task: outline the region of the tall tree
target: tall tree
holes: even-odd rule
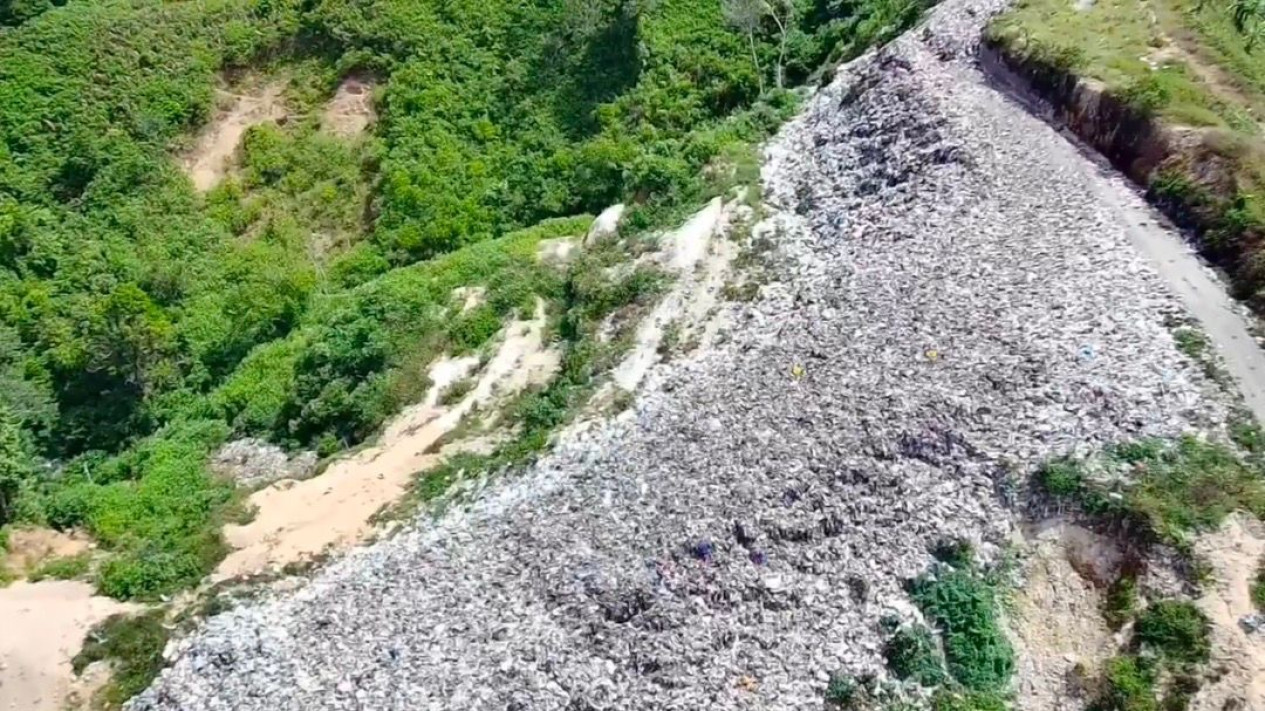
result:
[[[23,480],[29,472],[29,461],[24,448],[17,418],[6,407],[0,406],[0,525],[4,525],[12,519],[16,499],[21,488]]]
[[[777,29],[778,41],[778,56],[775,68],[775,84],[778,89],[784,88],[784,72],[785,58],[789,33],[794,24],[796,10],[793,0],[721,0],[724,18],[730,26],[747,34],[750,49],[757,73],[760,77],[760,88],[763,93],[763,71],[760,65],[755,44],[755,36],[762,32],[766,20],[771,20]]]

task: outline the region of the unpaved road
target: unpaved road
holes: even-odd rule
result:
[[[972,538],[986,556],[1013,531],[1014,521],[997,490],[1051,456],[1140,436],[1167,436],[1224,425],[1232,403],[1179,351],[1164,323],[1183,303],[1130,237],[1150,209],[1111,174],[1102,172],[1057,133],[987,83],[974,62],[978,30],[1000,0],[948,0],[933,11],[927,26],[846,67],[768,147],[765,179],[779,263],[760,300],[735,309],[729,340],[647,375],[634,413],[563,439],[553,454],[521,474],[492,482],[477,501],[329,565],[305,589],[222,613],[179,647],[174,665],[131,708],[175,711],[497,709],[525,711],[819,709],[831,673],[860,673],[882,667],[879,618],[906,605],[901,582],[926,568],[931,543],[948,535]]]
[[[1127,229],[1129,240],[1163,277],[1210,339],[1243,396],[1245,403],[1260,422],[1265,422],[1265,352],[1250,333],[1241,305],[1232,299],[1221,282],[1194,252],[1187,242],[1153,210],[1138,209],[1137,197],[1121,176],[1109,174],[1101,183],[1101,197],[1105,203],[1119,205],[1122,214],[1133,222]]]

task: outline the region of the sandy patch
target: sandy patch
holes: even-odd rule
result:
[[[483,304],[486,300],[486,288],[481,286],[472,286],[470,287],[459,287],[453,290],[452,294],[454,301],[460,301],[462,305],[461,313],[465,313]]]
[[[668,324],[675,323],[686,334],[693,335],[704,328],[718,299],[729,265],[737,250],[729,240],[718,239],[728,228],[735,204],[725,205],[720,198],[715,198],[681,227],[662,238],[657,259],[677,279],[674,287],[638,325],[632,350],[612,372],[612,381],[615,386],[629,392],[635,390],[652,366],[660,360],[659,347]]]
[[[1211,668],[1220,676],[1213,682],[1209,682],[1199,691],[1190,707],[1192,711],[1221,711],[1225,709],[1265,709],[1265,635],[1248,633],[1238,624],[1242,618],[1256,612],[1250,596],[1250,584],[1265,551],[1265,525],[1242,514],[1229,517],[1218,532],[1201,537],[1196,543],[1196,552],[1212,565],[1213,581],[1204,587],[1204,595],[1196,602],[1212,622],[1212,653]]]
[[[235,550],[219,565],[212,577],[214,581],[263,572],[331,550],[341,550],[366,539],[373,532],[372,515],[404,494],[416,473],[437,465],[444,455],[431,452],[435,443],[459,424],[464,416],[475,407],[482,408],[551,377],[559,365],[559,354],[545,343],[546,316],[543,302],[538,302],[536,313],[530,321],[515,321],[507,327],[500,347],[479,374],[477,385],[462,401],[448,408],[437,404],[441,391],[472,372],[478,366],[478,358],[442,359],[429,369],[432,385],[424,401],[404,411],[386,427],[379,444],[333,464],[324,474],[304,481],[282,480],[253,494],[249,502],[258,508],[256,518],[245,526],[226,526],[225,538]]]
[[[77,532],[66,533],[46,528],[17,528],[10,531],[8,554],[5,558],[5,565],[14,575],[21,576],[28,574],[48,559],[75,555],[92,548],[92,543],[86,536]]]
[[[111,615],[137,608],[105,597],[94,596],[91,584],[78,581],[43,581],[35,584],[20,581],[0,590],[0,618],[4,630],[0,637],[0,709],[20,709],[24,711],[60,711],[66,707],[67,696],[74,690],[81,699],[85,690],[74,676],[70,661],[78,651],[88,630]]]
[[[373,107],[373,82],[365,76],[352,75],[344,79],[324,109],[322,124],[323,128],[333,134],[345,138],[353,138],[361,134],[369,127],[376,117]]]
[[[217,97],[221,105],[228,104],[229,108],[221,111],[212,119],[198,137],[194,146],[182,160],[185,171],[190,177],[196,190],[201,192],[211,189],[224,178],[231,166],[231,162],[245,132],[252,126],[285,118],[286,112],[281,96],[284,88],[284,82],[276,81],[260,87],[255,92],[244,94],[234,94],[224,91],[218,92]]]
[[[537,258],[544,263],[565,264],[579,251],[579,240],[574,237],[566,237],[543,240],[539,243],[537,251]]]
[[[1042,711],[1083,708],[1084,703],[1071,680],[1077,664],[1094,671],[1116,651],[1116,643],[1100,612],[1101,593],[1092,580],[1083,575],[1085,571],[1110,567],[1118,557],[1110,543],[1091,531],[1069,524],[1057,523],[1038,527],[1029,533],[1030,556],[1025,560],[1023,572],[1025,583],[1018,592],[1009,619],[1009,627],[1017,655],[1016,678],[1018,682],[1015,707],[1020,711]],[[1108,560],[1093,562],[1087,557],[1103,554]]]

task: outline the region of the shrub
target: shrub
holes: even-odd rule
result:
[[[1009,711],[1011,706],[1007,698],[998,692],[968,692],[940,689],[933,695],[931,703],[932,711]]]
[[[448,335],[454,354],[463,354],[477,349],[492,338],[501,328],[501,317],[491,303],[485,303],[473,308],[454,319],[448,330]]]
[[[1079,494],[1084,483],[1082,474],[1079,465],[1070,459],[1059,459],[1046,463],[1037,471],[1036,482],[1042,491],[1055,498],[1071,498]]]
[[[1137,607],[1137,600],[1136,579],[1132,575],[1122,574],[1109,586],[1102,605],[1102,614],[1111,629],[1118,630],[1131,618]]]
[[[929,629],[921,625],[913,625],[899,629],[885,644],[883,651],[886,662],[889,668],[899,679],[911,681],[923,686],[933,687],[941,684],[947,679],[936,642]]]
[[[82,650],[71,660],[75,674],[81,674],[91,663],[107,660],[111,665],[111,678],[103,693],[106,708],[118,709],[129,699],[147,687],[157,676],[163,665],[162,654],[169,635],[163,623],[163,612],[153,611],[132,617],[122,614],[112,616],[88,632]]]
[[[941,632],[948,673],[967,690],[984,692],[999,691],[1006,688],[1014,669],[1015,654],[1000,625],[1000,606],[995,582],[975,567],[949,569],[942,567],[911,581],[909,588],[911,598]]]
[[[473,377],[465,377],[453,383],[443,390],[439,397],[439,404],[446,406],[450,406],[459,402],[477,386],[477,379]]]
[[[1163,600],[1149,606],[1139,614],[1134,630],[1134,644],[1142,648],[1153,650],[1168,659],[1186,663],[1199,663],[1208,661],[1211,648],[1209,633],[1210,623],[1204,614],[1190,602],[1169,600]]]
[[[1112,658],[1105,663],[1094,699],[1089,706],[1090,711],[1154,711],[1158,708],[1155,687],[1155,671],[1150,663],[1136,656],[1125,655]]]

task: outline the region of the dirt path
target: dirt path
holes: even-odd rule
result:
[[[675,283],[671,291],[662,298],[648,316],[643,319],[637,329],[632,350],[611,373],[614,386],[630,392],[635,391],[652,366],[660,360],[659,348],[669,324],[674,323],[681,327],[698,326],[705,321],[707,313],[716,302],[735,249],[733,244],[722,238],[734,208],[733,204],[726,205],[721,198],[715,198],[681,227],[663,237],[659,259],[675,275]]]
[[[224,535],[234,550],[215,571],[212,578],[219,580],[264,572],[335,549],[342,549],[366,539],[374,529],[370,521],[373,515],[402,496],[416,473],[438,464],[442,456],[432,450],[441,437],[453,430],[470,410],[508,396],[551,376],[558,366],[558,354],[545,343],[546,314],[540,302],[532,320],[510,323],[500,348],[479,374],[477,386],[460,402],[448,408],[438,403],[442,390],[476,370],[480,359],[474,356],[441,360],[429,369],[432,386],[424,402],[409,408],[388,425],[379,444],[335,463],[324,474],[302,481],[280,480],[250,496],[250,503],[258,509],[253,521],[243,526],[227,526]]]
[[[1163,217],[1154,211],[1138,209],[1132,194],[1127,201],[1121,195],[1134,192],[1121,176],[1112,174],[1109,179],[1093,183],[1105,203],[1112,205],[1127,217],[1127,236],[1138,252],[1144,256],[1167,282],[1189,311],[1198,321],[1223,359],[1226,368],[1234,379],[1247,404],[1260,422],[1265,422],[1265,352],[1249,331],[1249,324],[1242,312],[1243,307],[1228,294],[1225,286]]]
[[[247,130],[255,125],[283,118],[286,114],[281,98],[285,82],[277,81],[260,88],[253,93],[239,95],[220,92],[217,98],[221,100],[231,100],[231,106],[214,117],[198,137],[194,146],[184,158],[182,162],[196,189],[201,192],[211,189],[222,180],[229,170],[231,160]]]
[[[93,586],[85,581],[49,581],[34,583],[18,581],[0,590],[0,709],[7,711],[62,711],[66,706],[66,697],[76,686],[70,660],[80,649],[86,633],[92,626],[113,614],[130,610],[136,607],[93,594]]]
[[[1067,132],[1062,130],[1064,138],[1077,147],[1091,164],[1085,168],[1098,174],[1084,183],[1102,205],[1099,209],[1116,223],[1122,225],[1131,244],[1161,276],[1191,315],[1195,317],[1216,348],[1249,408],[1260,422],[1265,422],[1265,352],[1252,335],[1243,307],[1231,297],[1225,285],[1183,238],[1180,232],[1157,210],[1141,200],[1138,188],[1112,168],[1105,159]],[[1043,115],[1047,113],[1041,101],[1026,92],[1022,82],[1004,68],[987,63],[991,87],[1028,110]]]

